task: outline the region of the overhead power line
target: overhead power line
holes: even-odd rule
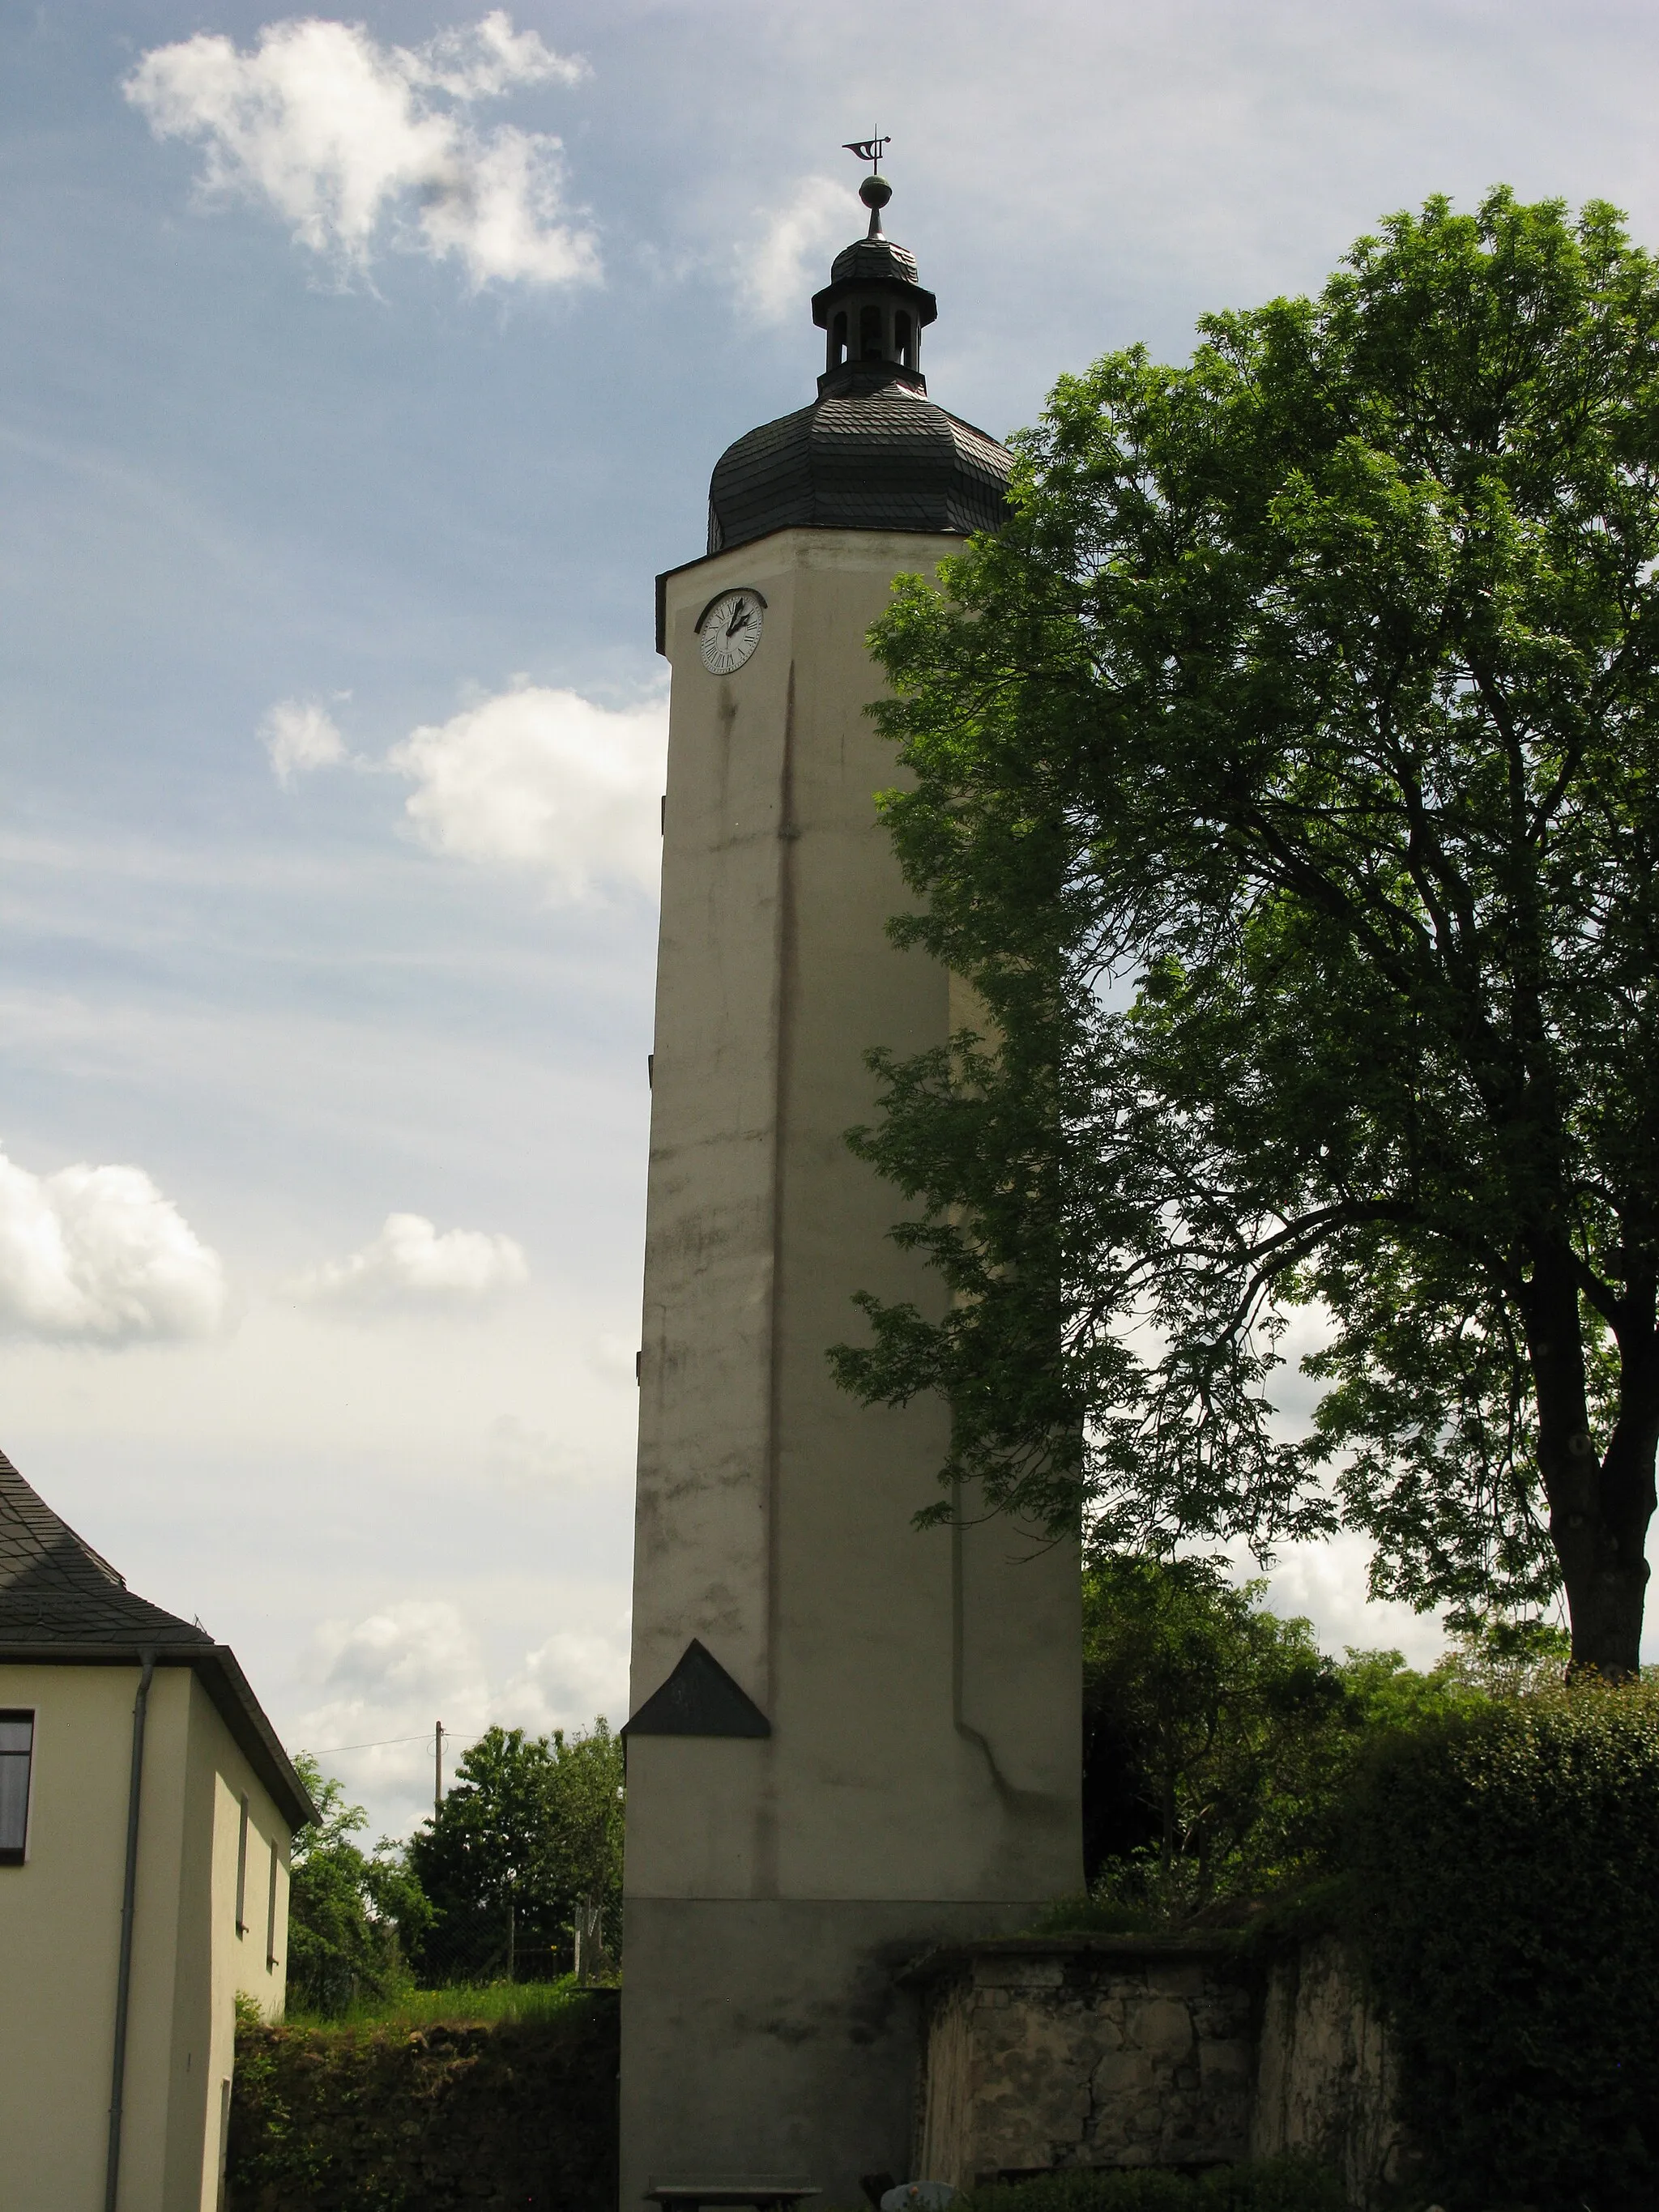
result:
[[[336,1755],[346,1752],[368,1748],[388,1747],[398,1745],[433,1741],[433,1731],[426,1731],[422,1735],[398,1739],[380,1740],[374,1742],[356,1744],[349,1746],[327,1747],[315,1751],[310,1754],[317,1758]]]

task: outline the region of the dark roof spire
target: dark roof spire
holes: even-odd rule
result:
[[[938,314],[934,295],[921,285],[916,256],[884,234],[881,217],[892,190],[878,167],[886,137],[848,143],[848,149],[872,165],[859,191],[870,213],[868,230],[835,257],[829,284],[811,300],[813,321],[825,333],[825,362],[814,404],[751,432],[728,448],[715,467],[710,489],[708,548],[711,554],[791,527],[966,533],[999,528],[1006,515],[1006,488],[1012,456],[994,440],[928,401],[921,367],[922,334]]]
[[[812,297],[812,318],[827,337],[826,369],[817,382],[820,398],[871,392],[896,384],[921,395],[927,389],[921,368],[921,332],[937,316],[935,296],[920,285],[917,260],[909,250],[884,235],[881,212],[891,199],[891,186],[876,173],[861,182],[860,197],[871,211],[868,231],[834,257],[829,285]]]

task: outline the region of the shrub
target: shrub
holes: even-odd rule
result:
[[[1030,2181],[978,2188],[957,2201],[957,2212],[1345,2212],[1345,2193],[1336,2178],[1303,2158],[1288,2157],[1218,2167],[1195,2177],[1165,2169],[1121,2170],[1078,2168],[1036,2178]]]
[[[1659,2197],[1659,1682],[1613,1687],[1593,1681],[1451,1712],[1376,1741],[1356,1775],[1347,1852],[1364,1953],[1400,2057],[1404,2114],[1425,2153],[1427,2187],[1450,2209],[1521,2201],[1544,2212],[1633,2212]]]
[[[419,1929],[432,1915],[416,1882],[395,1860],[364,1854],[352,1839],[367,1820],[362,1808],[348,1802],[339,1781],[323,1778],[313,1757],[300,1751],[295,1762],[319,1812],[319,1820],[296,1832],[294,1838],[289,1903],[288,1984],[289,2002],[295,2010],[321,2018],[342,2017],[362,1999],[385,2000],[408,1984],[410,1977],[400,1940],[400,1929]]]
[[[1350,1767],[1368,1736],[1521,1686],[1537,1624],[1505,1630],[1499,1653],[1470,1642],[1428,1675],[1412,1671],[1397,1652],[1349,1652],[1344,1662],[1321,1654],[1306,1620],[1281,1620],[1262,1606],[1263,1583],[1232,1585],[1214,1560],[1101,1553],[1083,1576],[1085,1865],[1097,1904],[1122,1926],[1179,1922],[1310,1879],[1330,1868]]]
[[[556,2014],[488,2025],[435,2024],[416,2030],[276,2027],[244,2019],[238,2027],[226,2185],[228,2212],[474,2212],[489,2206],[516,2206],[528,2212],[616,2212],[617,2186],[618,2005],[615,1990],[577,1990]]]

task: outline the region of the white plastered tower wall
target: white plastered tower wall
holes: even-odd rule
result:
[[[892,1970],[935,1942],[1020,1927],[1043,1902],[1081,1887],[1079,1588],[1075,1550],[1036,1541],[1002,1522],[918,1534],[910,1519],[933,1498],[947,1437],[940,1404],[872,1411],[835,1387],[825,1350],[861,1333],[856,1290],[939,1310],[938,1280],[885,1235],[904,1203],[843,1141],[875,1107],[869,1047],[914,1053],[943,1042],[953,1027],[951,978],[921,952],[894,948],[884,924],[908,902],[873,795],[899,780],[891,752],[863,709],[882,686],[865,641],[899,572],[930,573],[954,542],[939,532],[789,527],[673,573],[665,580],[665,648],[673,666],[646,1265],[630,1711],[637,1711],[699,1638],[771,1723],[765,1739],[639,1735],[629,1737],[622,2098],[622,2205],[630,2212],[651,2182],[726,2174],[799,2174],[845,2207],[865,2172],[907,2173],[913,2118],[915,2027]],[[714,678],[701,664],[694,624],[714,596],[742,586],[766,600],[762,642],[740,671]]]

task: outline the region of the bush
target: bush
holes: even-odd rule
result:
[[[1398,1652],[1349,1652],[1344,1662],[1321,1654],[1306,1620],[1281,1620],[1262,1606],[1263,1583],[1230,1584],[1216,1561],[1102,1553],[1084,1574],[1084,1804],[1085,1869],[1097,1905],[1127,1917],[1068,1925],[1175,1924],[1328,1872],[1340,1828],[1339,1813],[1354,1759],[1369,1736],[1520,1686],[1537,1625],[1505,1632],[1501,1654],[1469,1644],[1427,1675],[1408,1669]]]
[[[1165,2169],[1119,2170],[1079,2168],[1043,2176],[1026,2182],[978,2188],[957,2201],[959,2212],[1345,2212],[1345,2193],[1336,2178],[1304,2159],[1293,2157],[1249,2162],[1191,2176]]]
[[[436,2023],[418,2030],[272,2027],[244,2017],[238,2025],[227,2179],[228,2212],[615,2212],[617,2189],[618,2005],[615,1990],[577,1990],[547,2016],[483,2025]]]
[[[357,2002],[383,2001],[408,1985],[410,1978],[399,1930],[418,1930],[432,1917],[416,1884],[401,1865],[380,1854],[366,1856],[351,1838],[366,1825],[363,1809],[347,1802],[338,1780],[324,1779],[314,1759],[300,1751],[295,1763],[319,1812],[319,1820],[297,1831],[293,1839],[287,1984],[291,2008],[320,2018],[343,2018]]]
[[[1659,2197],[1659,1682],[1613,1687],[1591,1682],[1473,1706],[1376,1740],[1356,1774],[1346,1852],[1364,1949],[1401,2060],[1403,2113],[1425,2154],[1425,2185],[1449,2209],[1523,2202],[1545,2212],[1634,2212]]]

